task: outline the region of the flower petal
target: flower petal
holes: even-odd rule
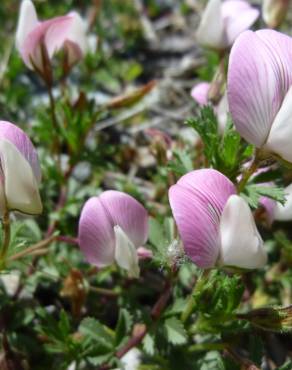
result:
[[[212,48],[217,49],[222,49],[226,48],[227,44],[227,40],[224,28],[224,23],[222,13],[221,4],[221,0],[209,0],[206,7],[204,11],[196,34],[198,42],[202,45]]]
[[[292,85],[288,92],[278,113],[275,118],[266,143],[264,146],[266,149],[280,156],[285,160],[292,163],[292,148],[291,144],[292,130],[292,126],[291,122],[292,116]]]
[[[266,141],[274,119],[283,100],[288,87],[286,81],[290,80],[291,72],[286,70],[286,65],[281,64],[277,52],[273,52],[273,47],[278,48],[274,43],[269,46],[267,44],[266,38],[276,31],[264,30],[256,33],[249,31],[244,32],[237,38],[231,51],[229,63],[228,78],[228,94],[229,108],[237,130],[248,141],[260,148]],[[284,41],[281,37],[281,47],[286,47],[288,37],[284,37]]]
[[[226,33],[229,47],[233,44],[238,35],[249,28],[256,20],[259,16],[259,12],[258,9],[252,7],[248,2],[241,0],[227,0],[222,3],[222,16],[223,16]]]
[[[196,102],[201,106],[207,105],[208,103],[208,94],[210,86],[210,83],[204,82],[203,82],[194,86],[191,91],[191,95]]]
[[[273,199],[263,196],[259,199],[259,204],[264,208],[266,216],[266,220],[267,220],[269,226],[271,226],[275,218],[275,213],[276,203]]]
[[[184,247],[186,253],[199,267],[206,268],[213,267],[216,263],[218,257],[220,244],[219,235],[219,229],[220,217],[226,202],[230,195],[235,193],[235,188],[231,181],[218,171],[210,169],[201,169],[189,173],[185,175],[179,180],[177,184],[172,186],[169,191],[169,199],[171,207]]]
[[[284,206],[277,202],[274,211],[274,219],[278,221],[291,221],[292,219],[292,184],[291,184],[285,188],[286,200]]]
[[[5,121],[0,121],[0,139],[5,139],[11,142],[19,151],[29,163],[31,166],[35,177],[39,183],[41,179],[41,171],[40,167],[37,153],[31,141],[27,135],[20,128],[13,124],[9,122]]]
[[[125,193],[117,191],[113,191],[109,190],[102,193],[99,198],[102,204],[106,210],[111,220],[112,227],[116,226],[116,225],[120,226],[134,245],[137,248],[143,245],[146,241],[148,237],[148,216],[147,212],[143,206],[135,199],[129,195]]]
[[[82,58],[85,53],[87,48],[86,28],[83,19],[75,12],[73,12],[64,17],[55,18],[53,23],[52,19],[50,26],[47,30],[45,37],[45,44],[50,58],[59,50],[65,46],[68,51],[68,61],[70,65],[74,64],[77,61]]]
[[[79,245],[88,262],[100,267],[106,266],[111,264],[114,262],[115,244],[115,237],[112,223],[107,211],[100,200],[100,197],[91,197],[85,204],[82,210],[79,222],[79,228],[78,233]]]
[[[118,265],[124,269],[128,271],[129,275],[132,277],[138,278],[140,273],[138,262],[138,256],[136,248],[120,226],[116,225],[114,229],[116,243],[115,250],[115,259]]]
[[[21,3],[20,9],[20,13],[18,21],[17,29],[16,34],[16,46],[18,50],[22,49],[22,47],[27,36],[38,24],[38,20],[35,8],[31,0],[23,0]]]
[[[29,163],[17,148],[10,141],[0,138],[0,148],[1,164],[4,180],[4,188],[7,205],[10,210],[17,210],[24,213],[31,214],[38,214],[42,212],[42,205],[38,189],[38,184],[31,167]]]
[[[247,202],[237,195],[231,195],[225,206],[221,217],[220,226],[221,247],[220,254],[220,259],[222,264],[228,266],[233,266],[250,269],[259,268],[265,265],[267,261],[267,256],[263,246],[263,242],[255,224],[253,216]]]

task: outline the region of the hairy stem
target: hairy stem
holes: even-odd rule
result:
[[[256,150],[255,155],[250,165],[245,171],[242,175],[242,177],[237,186],[237,190],[239,194],[243,191],[247,183],[250,178],[254,173],[257,169],[260,161],[259,160],[259,154],[258,150]]]
[[[211,270],[203,270],[202,274],[199,276],[194,287],[188,300],[185,308],[181,315],[181,320],[183,323],[187,323],[186,322],[191,315],[195,307],[196,303],[194,296],[199,290],[202,287],[209,275]]]

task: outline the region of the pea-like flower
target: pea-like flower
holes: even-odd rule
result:
[[[142,246],[146,242],[148,235],[148,214],[144,207],[130,195],[117,191],[105,191],[100,196],[91,198],[85,203],[80,216],[78,237],[80,247],[88,262],[99,267],[110,265],[115,262],[122,268],[128,271],[130,276],[138,277],[139,273],[138,256],[137,249]]]
[[[42,205],[38,189],[38,184],[41,179],[41,172],[36,151],[28,136],[22,130],[12,123],[4,121],[0,121],[0,159],[1,163],[0,174],[0,210],[3,215],[4,209],[11,210],[16,210],[26,214],[38,214],[42,212]]]
[[[218,171],[211,169],[199,169],[185,175],[174,185],[169,189],[169,198],[171,207],[186,254],[196,265],[202,268],[211,268],[217,265],[232,266],[249,269],[262,267],[266,263],[267,257],[263,246],[263,242],[255,224],[253,216],[249,207],[245,200],[236,194],[235,186],[230,180]]]
[[[23,0],[21,4],[17,30],[16,35],[16,46],[19,51],[24,62],[28,68],[32,69],[36,68],[42,71],[46,68],[43,58],[43,47],[50,61],[54,54],[61,49],[65,49],[67,53],[68,65],[71,66],[83,57],[87,50],[86,26],[79,14],[75,12],[71,12],[64,16],[57,17],[44,21],[39,21],[36,12],[33,2],[30,0]]]
[[[197,40],[202,45],[217,50],[224,50],[230,47],[241,32],[246,30],[255,22],[259,15],[259,11],[249,5],[249,3],[243,0],[227,0],[223,1],[219,0],[209,0],[202,16],[197,32]]]
[[[227,86],[229,107],[236,129],[246,141],[289,162],[292,162],[292,147],[291,143],[292,127],[292,67],[292,38],[273,30],[261,30],[256,32],[248,31],[241,34],[236,41],[231,51],[228,74],[228,82]]]

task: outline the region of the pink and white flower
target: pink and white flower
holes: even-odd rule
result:
[[[105,191],[100,196],[91,198],[85,203],[80,216],[78,237],[80,247],[88,262],[97,266],[102,267],[110,265],[116,262],[119,266],[128,271],[131,276],[135,277],[139,277],[138,250],[146,241],[148,236],[148,214],[144,207],[136,200],[128,194],[117,191]]]
[[[16,46],[25,64],[31,69],[37,68],[41,71],[45,69],[42,52],[42,48],[44,47],[50,61],[54,54],[61,49],[66,49],[69,67],[73,65],[85,55],[87,48],[86,27],[84,22],[78,13],[72,12],[64,16],[57,17],[44,21],[39,21],[36,12],[33,2],[30,0],[22,0],[16,35]]]
[[[171,207],[186,253],[195,264],[202,268],[211,268],[217,265],[233,266],[250,269],[262,267],[266,262],[267,258],[261,237],[256,227],[253,216],[249,207],[245,200],[236,194],[235,186],[230,180],[218,171],[211,169],[199,169],[185,175],[174,185],[169,189],[169,198]]]
[[[276,31],[270,30],[261,30],[256,32],[248,31],[241,34],[236,41],[231,51],[229,63],[227,88],[229,108],[236,128],[244,139],[257,147],[281,157],[288,162],[292,162],[292,148],[291,144],[292,128],[291,122],[292,118],[292,38]]]
[[[197,39],[200,44],[207,47],[218,50],[225,50],[231,46],[240,33],[248,29],[255,22],[259,15],[259,11],[256,9],[250,6],[248,2],[243,0],[227,0],[223,1],[219,0],[209,0],[207,5],[203,13],[197,32]]]
[[[1,165],[0,172],[0,212],[3,213],[5,209],[12,210],[16,210],[28,214],[38,214],[42,212],[42,205],[38,189],[38,185],[41,179],[41,172],[36,151],[27,135],[22,130],[12,123],[4,121],[0,121],[0,161]]]

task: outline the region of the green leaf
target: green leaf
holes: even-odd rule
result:
[[[83,319],[79,327],[79,332],[88,338],[86,339],[90,339],[103,345],[108,348],[113,348],[114,346],[114,338],[110,330],[110,329],[103,325],[97,320],[93,318],[88,317],[88,318]]]
[[[153,336],[148,333],[147,333],[142,342],[144,351],[151,356],[153,356],[155,352],[155,342]]]
[[[187,341],[187,335],[184,328],[183,324],[177,318],[173,317],[166,320],[165,319],[164,325],[166,332],[167,338],[170,343],[174,345],[181,345],[186,343]]]
[[[129,333],[131,329],[133,323],[133,319],[131,315],[126,309],[122,308],[121,308],[119,313],[119,317],[115,332],[115,342],[116,346],[120,345],[123,340]]]
[[[286,199],[284,189],[279,187],[273,186],[269,186],[261,185],[250,184],[252,185],[247,185],[245,188],[245,193],[242,194],[248,202],[252,208],[257,208],[259,203],[260,197],[265,196],[274,200],[282,204],[285,204]]]

